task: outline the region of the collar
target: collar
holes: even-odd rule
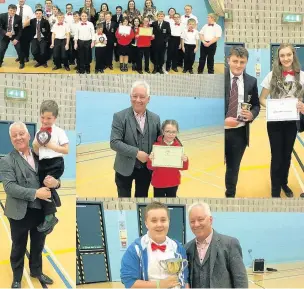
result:
[[[141,115],[133,110],[134,114],[135,117],[139,116],[140,117],[145,117],[146,115],[146,109],[145,112]]]
[[[33,155],[31,150],[29,147],[29,156],[33,157]],[[25,155],[23,152],[19,151],[18,152],[23,158]]]
[[[158,243],[152,239],[149,235],[149,230],[147,233],[147,238],[146,242],[148,242],[150,244],[154,243],[161,246],[162,245],[168,245],[168,239],[167,235],[166,238],[164,242],[160,243]]]
[[[243,76],[244,72],[239,76],[237,76],[239,80],[239,81],[243,81]],[[230,71],[230,80],[234,79],[232,78],[236,76],[232,74],[231,69]]]
[[[198,246],[199,246],[205,243],[205,244],[209,245],[211,243],[213,235],[213,229],[212,231],[206,239],[202,242],[201,242],[196,239],[195,239],[197,247]]]

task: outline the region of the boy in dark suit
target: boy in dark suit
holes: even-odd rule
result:
[[[16,5],[10,4],[8,7],[8,12],[0,15],[0,36],[2,36],[0,43],[0,67],[2,66],[3,60],[7,49],[10,42],[13,44],[18,55],[19,61],[20,59],[20,64],[19,68],[22,69],[24,68],[24,56],[21,51],[20,40],[22,33],[22,18],[18,15],[16,15],[17,7]]]
[[[117,44],[116,36],[115,35],[118,24],[110,19],[112,19],[112,13],[110,12],[106,12],[105,16],[105,20],[106,20],[103,24],[103,31],[107,38],[107,43],[105,55],[105,59],[106,67],[110,68],[110,70],[113,70],[113,63],[112,65],[113,59],[113,52],[114,48]]]
[[[117,6],[116,9],[116,14],[112,16],[112,21],[117,23],[117,28],[121,22],[122,23],[123,16],[122,13],[122,6]],[[115,61],[118,62],[119,60],[119,56],[117,48],[117,46],[114,47],[114,51]]]
[[[48,20],[44,19],[43,16],[43,10],[38,8],[35,12],[36,18],[32,19],[31,19],[30,23],[32,39],[31,46],[31,51],[34,57],[34,58],[37,62],[34,67],[37,67],[42,66],[46,68],[47,68],[48,47],[49,43],[50,31],[50,26]]]
[[[164,56],[167,44],[168,41],[171,35],[171,31],[169,22],[164,21],[164,16],[165,16],[164,12],[160,11],[157,13],[157,17],[158,21],[153,22],[151,26],[153,27],[153,35],[155,35],[155,37],[153,41],[152,42],[152,48],[154,60],[154,69],[152,73],[155,74],[158,72],[163,75],[162,65],[163,67],[164,61]]]

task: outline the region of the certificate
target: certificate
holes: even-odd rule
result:
[[[154,157],[152,161],[152,166],[157,167],[163,167],[182,168],[183,164],[182,157],[184,153],[184,149],[183,147],[171,146],[164,146],[154,145],[153,148]]]
[[[127,26],[121,25],[119,27],[119,34],[121,34],[130,35],[131,31],[131,26]]]
[[[297,98],[285,98],[281,99],[267,99],[266,112],[266,117],[267,121],[284,121],[299,120],[299,113],[296,106],[297,106],[298,100]]]
[[[148,28],[140,27],[139,28],[139,36],[152,36],[153,32],[153,28],[149,27]]]

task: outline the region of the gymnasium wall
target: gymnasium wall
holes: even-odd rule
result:
[[[193,14],[197,16],[199,21],[198,29],[201,29],[206,22],[207,14],[213,11],[209,4],[208,0],[189,0],[191,1],[183,0],[175,1],[171,0],[167,1],[157,0],[153,0],[154,4],[160,12],[161,9],[167,14],[168,8],[174,7],[179,14],[184,14],[184,6],[187,4],[191,4],[193,8]],[[103,0],[97,1],[93,1],[95,8],[99,11],[101,3],[107,2],[109,6],[109,10],[113,13],[115,12],[115,8],[117,5],[121,5],[125,11],[128,1],[126,0],[104,1]],[[65,4],[72,3],[74,7],[74,11],[79,10],[82,6],[83,8],[84,0],[68,0],[64,1],[54,0],[53,3],[58,6],[65,13]],[[223,63],[224,57],[223,46],[224,48],[224,32],[223,33],[223,37],[219,40],[217,50],[215,57],[215,63]],[[16,3],[18,1],[10,1],[12,0],[0,4],[0,13],[7,12],[7,8],[8,4],[12,3]],[[6,54],[6,57],[15,57],[16,55],[15,49],[10,45]],[[44,1],[27,0],[26,4],[32,7],[33,11],[36,3],[40,3],[44,5]],[[144,4],[144,0],[136,0],[136,8],[142,11]],[[222,17],[218,22],[218,23],[222,28],[224,30],[224,22]],[[196,56],[197,61],[199,57],[199,50]]]
[[[1,74],[0,81],[0,120],[29,122],[32,123],[37,123],[37,128],[40,128],[39,108],[42,101],[48,99],[53,99],[59,104],[59,116],[57,119],[56,124],[66,131],[70,142],[70,149],[69,153],[65,158],[65,172],[62,179],[76,179],[76,173],[75,165],[76,159],[76,144],[75,121],[75,108],[76,104],[75,95],[75,91],[72,78],[65,76],[46,74]],[[4,87],[21,88],[27,90],[28,99],[25,101],[19,101],[9,100],[5,98],[4,91]],[[70,81],[70,85],[67,85],[67,80]]]

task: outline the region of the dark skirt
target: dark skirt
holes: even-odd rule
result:
[[[130,54],[130,45],[124,45],[126,46],[118,44],[118,52],[119,56],[129,56]]]

